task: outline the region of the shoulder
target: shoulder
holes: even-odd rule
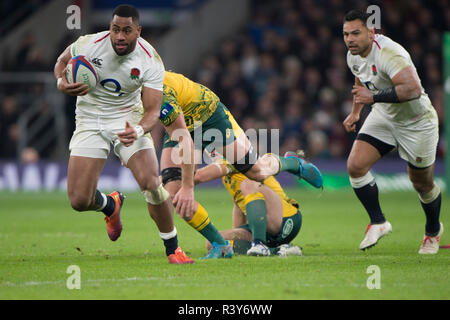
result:
[[[82,42],[86,44],[90,43],[95,44],[93,43],[98,43],[105,39],[109,37],[110,33],[109,31],[102,31],[104,32],[99,32],[97,33],[80,36],[76,42],[78,43]]]
[[[347,63],[350,66],[352,62],[353,60],[354,62],[354,56],[349,52],[351,51],[347,51],[346,59]]]
[[[101,32],[92,34],[88,34],[81,36],[72,44],[71,49],[72,56],[79,54],[81,54],[86,48],[90,48],[93,46],[109,37],[109,31],[105,31]]]
[[[137,40],[136,46],[136,50],[140,51],[140,55],[144,57],[147,60],[153,63],[159,64],[163,64],[162,60],[157,52],[153,46],[147,41],[141,37],[140,36]]]
[[[386,60],[384,59],[389,59],[393,56],[396,55],[400,55],[406,57],[410,56],[409,55],[407,51],[401,45],[390,38],[386,36],[382,35],[376,35],[374,42],[377,47],[379,51],[378,55],[380,59]]]
[[[350,72],[355,73],[355,66],[357,66],[361,64],[360,57],[359,55],[352,55],[349,50],[347,53],[347,57],[346,57],[348,68],[352,71]]]

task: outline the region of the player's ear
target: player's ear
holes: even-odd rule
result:
[[[142,26],[138,25],[137,29],[138,33],[138,37],[140,37],[141,36]]]
[[[369,29],[368,27],[368,34],[371,42],[372,41],[373,41],[375,33],[375,29],[374,27],[370,27]]]

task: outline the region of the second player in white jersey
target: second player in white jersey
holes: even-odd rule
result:
[[[411,66],[416,71],[415,67],[409,54],[401,45],[395,42],[385,35],[377,34],[374,37],[373,44],[370,53],[365,57],[358,55],[354,55],[349,51],[347,54],[347,63],[350,70],[372,93],[376,94],[380,91],[394,86],[392,79],[396,74],[406,67]],[[414,122],[429,112],[434,117],[434,109],[429,98],[422,86],[422,91],[420,97],[407,101],[396,103],[377,102],[372,107],[378,109],[387,119],[398,122],[407,123]]]
[[[110,31],[99,32],[99,33],[82,36],[72,44],[70,50],[71,56],[84,55],[97,71],[98,83],[94,90],[83,96],[77,97],[77,107],[76,112],[77,116],[99,116],[108,118],[115,117],[120,117],[131,111],[138,111],[142,113],[141,88],[143,86],[162,91],[162,85],[164,77],[164,64],[156,51],[145,39],[138,37],[135,50],[125,56],[117,55],[112,46],[110,36]]]
[[[402,46],[385,36],[375,34],[375,30],[367,24],[369,14],[361,10],[352,10],[345,15],[343,26],[344,41],[349,50],[347,56],[347,65],[355,77],[355,84],[352,91],[353,97],[352,111],[343,122],[345,129],[349,132],[356,131],[356,124],[359,120],[359,115],[364,105],[372,105],[372,109],[360,129],[352,147],[347,163],[350,182],[359,200],[369,214],[370,222],[363,240],[360,244],[360,249],[365,250],[377,244],[378,240],[392,231],[392,227],[382,211],[379,201],[377,184],[370,170],[374,164],[386,154],[396,148],[401,158],[407,161],[408,176],[419,197],[426,218],[425,233],[419,252],[421,254],[434,254],[438,252],[440,237],[443,232],[443,226],[439,221],[441,202],[441,194],[439,186],[434,183],[434,166],[439,135],[437,114],[423,88],[410,56]]]

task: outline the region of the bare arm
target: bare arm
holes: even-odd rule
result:
[[[69,95],[76,96],[81,96],[87,94],[89,90],[87,85],[80,82],[69,84],[66,77],[66,69],[67,65],[71,58],[70,49],[69,45],[64,51],[58,58],[54,67],[54,74],[57,81],[57,88],[62,92]]]
[[[194,171],[195,167],[194,160],[194,146],[189,132],[187,129],[184,119],[184,115],[180,114],[175,121],[170,124],[171,125],[165,127],[171,139],[179,142],[180,150],[180,155],[182,159],[181,168],[182,166],[182,185],[185,187],[194,188]]]
[[[359,121],[360,117],[360,113],[364,105],[365,104],[356,101],[356,96],[354,95],[353,99],[352,110],[351,112],[344,121],[343,124],[347,132],[355,132],[356,130],[356,123]],[[356,90],[355,88],[363,87],[363,85],[359,79],[359,78],[355,77],[355,83],[353,87],[352,93]]]
[[[394,85],[396,93],[400,102],[408,101],[414,99],[421,97],[422,91],[420,81],[417,74],[412,66],[409,66],[404,68],[393,77],[392,81]]]
[[[142,99],[144,110],[144,115],[139,123],[142,127],[145,134],[151,131],[159,120],[160,109],[162,104],[163,98],[163,92],[158,90],[147,87],[143,87],[142,92]]]
[[[176,206],[176,210],[180,215],[183,218],[192,214],[194,210],[194,172],[195,168],[194,155],[194,147],[193,142],[185,122],[183,113],[180,113],[176,119],[169,125],[165,127],[167,132],[172,140],[178,141],[181,159],[182,179],[182,185],[180,189],[174,197],[173,202]]]
[[[206,166],[196,171],[194,178],[194,181],[196,185],[200,183],[208,182],[222,177],[228,174],[230,172],[229,171],[225,164],[220,164],[214,163]]]
[[[412,66],[407,66],[400,71],[391,79],[394,86],[393,87],[381,90],[375,95],[368,89],[365,87],[354,86],[352,92],[354,96],[354,100],[356,103],[367,104],[371,104],[376,102],[397,103],[403,102],[419,98],[422,92],[420,81],[417,74]]]

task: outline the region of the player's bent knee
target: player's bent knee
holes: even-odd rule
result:
[[[350,177],[352,177],[356,178],[361,177],[365,175],[369,172],[370,168],[367,168],[358,164],[357,162],[353,161],[348,161],[347,164],[347,170],[349,174]]]
[[[170,193],[164,188],[162,184],[160,184],[157,188],[143,191],[142,192],[146,201],[149,203],[153,205],[158,205],[164,202],[170,198]]]
[[[421,192],[420,192],[416,189],[418,191],[419,199],[420,199],[422,203],[430,203],[432,202],[440,195],[441,191],[439,186],[433,183],[433,185],[430,190],[429,188],[428,188]]]
[[[71,207],[76,211],[81,212],[90,210],[92,205],[92,200],[85,196],[79,195],[72,195],[74,196],[69,196],[69,199]]]
[[[151,175],[153,176],[148,176],[141,180],[139,182],[140,189],[143,191],[146,190],[154,190],[158,188],[161,183],[159,176],[155,175],[156,176]]]
[[[412,181],[413,186],[416,191],[420,194],[426,194],[433,190],[434,184],[434,183],[418,182]]]
[[[249,178],[256,181],[262,182],[271,175],[269,175],[265,174],[263,168],[258,163],[254,165],[253,165],[249,171],[247,171],[245,175]]]
[[[248,179],[247,179],[243,181],[240,186],[241,187],[241,191],[244,196],[258,192],[258,188],[259,184],[258,182]]]
[[[171,198],[173,199],[179,190],[180,190],[181,186],[181,181],[174,181],[170,182],[165,185],[163,183],[163,187],[169,192]]]

